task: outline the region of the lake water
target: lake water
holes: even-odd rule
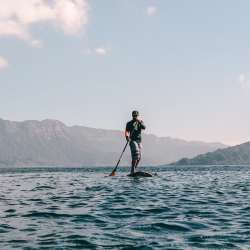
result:
[[[0,168],[0,249],[136,249],[250,249],[250,184],[249,180],[250,166],[244,166],[174,167],[166,166],[162,167],[139,167],[138,170],[149,171],[156,175],[152,178],[134,178],[125,176],[131,168],[119,167],[116,178],[108,176],[114,167],[68,168]]]

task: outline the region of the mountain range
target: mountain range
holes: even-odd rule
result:
[[[205,154],[201,154],[191,159],[185,158],[183,158],[176,162],[174,162],[168,165],[250,165],[250,142],[247,142],[242,144],[222,149],[219,149],[213,152],[210,152]]]
[[[124,136],[124,132],[117,130],[98,129],[81,126],[67,126],[60,121],[47,119],[42,121],[29,120],[22,122],[17,122],[0,119],[0,166],[101,166],[114,166],[117,162],[126,142]],[[158,137],[154,135],[148,135],[144,133],[142,136],[143,144],[143,155],[140,165],[161,165],[176,161],[184,157],[190,158],[203,153],[211,152],[220,148],[226,148],[227,145],[217,142],[213,143],[209,143],[198,141],[193,141],[189,142],[184,140],[167,137]],[[130,165],[130,150],[128,146],[123,156],[120,165]]]

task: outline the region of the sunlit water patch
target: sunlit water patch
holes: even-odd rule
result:
[[[118,167],[117,177],[108,177],[113,167],[71,168],[0,168],[0,214],[1,218],[0,227],[0,249],[144,249],[250,249],[250,207],[249,196],[250,186],[249,182],[250,166],[219,166],[197,167],[193,166],[179,167],[161,166],[163,167],[145,167],[140,169],[155,174],[154,178],[132,178],[126,176],[130,169],[126,167]]]

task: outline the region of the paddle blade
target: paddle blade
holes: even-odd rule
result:
[[[113,170],[110,174],[109,176],[115,177],[116,175],[116,171]]]

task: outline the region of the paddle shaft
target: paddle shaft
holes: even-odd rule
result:
[[[127,146],[129,141],[127,141],[125,146],[118,161],[116,166],[114,170],[112,171],[115,172],[116,172],[116,170],[120,162],[120,160]],[[137,121],[136,124],[133,129],[129,137],[131,138],[132,135],[134,131],[137,124]]]

